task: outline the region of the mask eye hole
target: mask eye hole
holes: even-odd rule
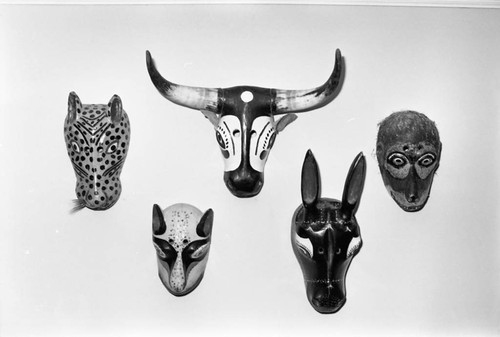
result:
[[[234,137],[239,137],[240,135],[240,131],[236,129],[235,129],[232,134],[233,134]]]
[[[166,254],[164,253],[156,243],[154,243],[154,245],[157,255],[161,257],[162,258],[166,258]]]
[[[194,260],[195,259],[199,258],[206,253],[208,246],[208,244],[206,244],[201,246],[194,251],[191,256]]]
[[[108,147],[106,151],[109,154],[113,153],[117,150],[118,146],[117,145],[117,141],[116,141],[112,143],[108,146]]]
[[[221,148],[221,149],[225,149],[227,148],[226,141],[225,143],[224,139],[219,131],[216,131],[216,139],[218,143]]]
[[[435,161],[435,156],[432,154],[429,153],[424,155],[418,160],[419,165],[424,167],[428,167],[432,165]]]
[[[71,147],[74,152],[80,153],[80,148],[78,144],[76,143],[78,142],[72,141],[71,143]]]
[[[408,160],[403,154],[399,153],[393,153],[388,157],[387,162],[392,166],[396,168],[401,168],[407,164],[408,162]]]
[[[302,253],[312,258],[313,247],[311,242],[310,239],[306,238],[303,238],[298,235],[296,235],[296,242],[297,246]]]
[[[250,137],[253,138],[255,138],[257,134],[258,133],[254,130],[253,129],[250,133]]]

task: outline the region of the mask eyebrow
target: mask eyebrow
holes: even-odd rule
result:
[[[225,127],[228,132],[230,140],[231,140],[233,152],[233,155],[235,155],[235,148],[234,141],[231,135],[231,132],[226,122],[224,121],[223,123]]]
[[[255,155],[257,156],[258,149],[258,145],[263,134],[267,127],[270,123],[270,121],[266,123],[259,135],[257,139],[257,145],[255,149]]]

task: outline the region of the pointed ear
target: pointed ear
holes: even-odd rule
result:
[[[219,115],[214,112],[207,110],[200,110],[203,114],[211,123],[215,128],[217,128],[219,123],[220,118]]]
[[[320,178],[319,168],[313,154],[311,150],[308,150],[305,157],[302,169],[301,184],[302,201],[304,206],[307,208],[315,206],[320,196],[321,183]]]
[[[359,205],[364,186],[365,179],[366,175],[366,159],[361,151],[356,157],[353,162],[350,168],[345,182],[342,200],[341,212],[349,217],[355,214]]]
[[[82,109],[82,105],[80,100],[76,93],[74,92],[70,92],[68,99],[68,120],[71,124],[72,123],[78,118],[78,116]]]
[[[110,116],[113,123],[119,123],[121,120],[123,112],[122,106],[122,102],[119,96],[115,94],[110,100],[108,104],[109,108],[110,108],[109,112],[109,116]]]
[[[165,233],[167,228],[166,229],[166,224],[164,218],[163,213],[160,207],[156,204],[154,204],[153,207],[152,219],[153,234],[156,235],[160,235]]]
[[[207,237],[211,235],[213,223],[214,215],[214,213],[212,209],[208,209],[203,215],[200,220],[198,224],[196,229],[196,233],[201,237]]]
[[[297,119],[297,115],[292,113],[288,113],[290,114],[286,114],[277,121],[276,125],[276,129],[278,133],[283,131],[287,125],[288,126],[291,123],[295,121]]]

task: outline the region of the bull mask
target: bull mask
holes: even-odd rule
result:
[[[258,194],[263,186],[264,178],[264,167],[277,134],[297,118],[294,112],[303,112],[319,108],[327,104],[333,100],[340,90],[343,73],[343,62],[340,50],[337,50],[334,70],[328,80],[321,86],[307,90],[285,90],[264,88],[249,86],[239,86],[221,89],[182,86],[171,82],[162,77],[157,69],[149,51],[146,52],[148,72],[154,85],[163,96],[174,103],[189,108],[200,110],[214,126],[217,140],[224,159],[224,182],[232,194],[238,197],[252,197]],[[275,115],[285,115],[275,121]]]
[[[306,154],[302,170],[302,204],[298,207],[293,216],[291,230],[291,239],[293,250],[302,270],[308,299],[313,308],[320,313],[334,313],[340,310],[346,302],[346,291],[345,280],[347,272],[353,258],[360,251],[362,244],[360,229],[355,216],[363,190],[366,173],[366,165],[365,158],[362,153],[358,154],[351,166],[345,182],[342,201],[334,199],[320,197],[321,186],[319,169],[316,161],[310,149]]]
[[[73,212],[86,207],[95,210],[105,210],[114,205],[120,197],[121,189],[120,175],[128,152],[130,137],[130,123],[119,96],[114,95],[108,104],[82,104],[76,93],[70,92],[68,102],[68,111],[64,126],[64,136],[68,153],[76,176],[76,198]]]
[[[428,118],[424,114],[413,111],[400,111],[392,114],[383,120],[379,125],[377,140],[377,158],[384,185],[393,199],[404,211],[413,212],[421,210],[425,205],[429,197],[434,175],[439,165],[442,146],[435,123]]]
[[[172,295],[183,296],[193,291],[202,281],[207,263],[209,254],[214,213],[210,208],[204,214],[195,207],[188,204],[175,204],[162,211],[156,203],[153,207],[153,243],[157,253],[158,274],[163,284]]]

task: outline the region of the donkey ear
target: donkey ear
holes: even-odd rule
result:
[[[153,207],[152,220],[153,234],[156,235],[160,235],[165,233],[167,228],[166,229],[166,224],[164,218],[163,213],[160,207],[156,204],[154,204]]]
[[[122,106],[122,102],[119,96],[115,94],[110,100],[108,104],[108,105],[110,109],[109,111],[111,119],[113,123],[119,123],[121,120],[123,112]]]
[[[301,187],[302,201],[303,205],[307,208],[315,206],[320,196],[320,192],[321,187],[319,167],[311,150],[308,150],[305,157],[302,169],[301,182]]]
[[[342,200],[341,212],[349,217],[355,214],[359,205],[364,186],[365,179],[366,175],[366,159],[361,151],[356,157],[353,162],[350,168],[345,182]]]
[[[68,99],[68,119],[69,123],[73,123],[77,118],[79,113],[81,112],[82,108],[81,102],[79,98],[75,92],[70,92]]]
[[[196,229],[196,233],[201,237],[207,237],[211,235],[214,216],[214,213],[212,209],[208,209],[203,215],[200,220],[198,224]]]
[[[292,113],[288,113],[290,114],[286,114],[277,121],[276,125],[276,129],[278,133],[283,131],[287,125],[288,126],[291,123],[295,121],[297,119],[297,115]]]
[[[200,110],[206,118],[210,121],[212,125],[216,128],[218,127],[219,119],[220,119],[219,115],[214,112],[207,110]]]

